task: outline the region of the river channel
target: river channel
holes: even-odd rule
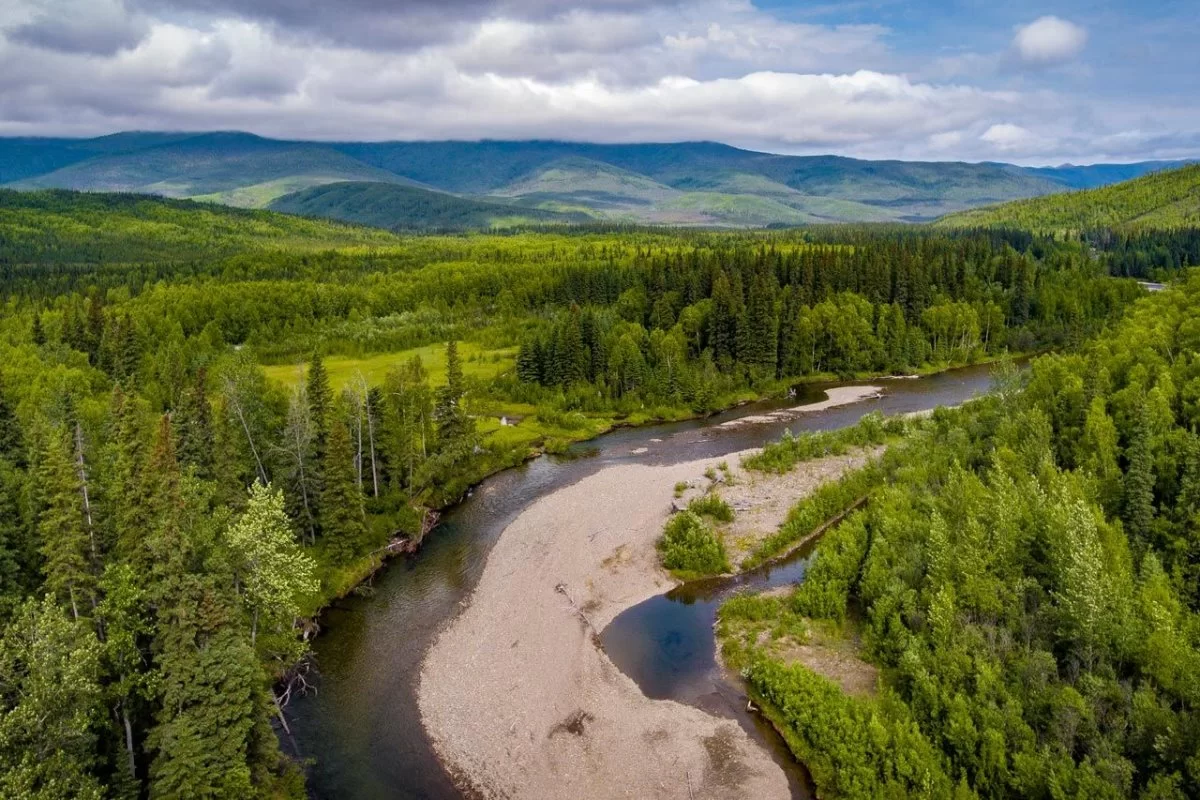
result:
[[[824,398],[823,389],[840,384],[812,385],[799,399],[753,403],[705,419],[619,430],[574,446],[561,456],[544,455],[488,478],[446,514],[417,554],[395,560],[375,576],[369,590],[338,602],[321,616],[322,633],[315,641],[316,689],[287,708],[292,735],[287,747],[309,763],[309,791],[316,798],[427,798],[438,800],[462,797],[437,759],[421,725],[416,690],[422,659],[434,637],[465,603],[483,571],[490,550],[501,533],[531,502],[609,466],[624,463],[668,464],[737,452],[778,439],[788,427],[794,432],[835,429],[853,424],[863,415],[877,410],[890,415],[958,404],[990,388],[990,367],[979,365],[915,379],[869,381],[886,389],[882,397],[806,414],[792,420],[721,427],[725,421]],[[606,653],[651,697],[677,699],[750,725],[738,688],[727,683],[715,667],[712,623],[718,603],[740,587],[766,588],[802,578],[808,555],[800,552],[788,562],[721,582],[687,586],[637,605],[617,617],[601,635]]]

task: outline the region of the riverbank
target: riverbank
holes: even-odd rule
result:
[[[536,502],[507,527],[492,550],[479,583],[460,615],[441,633],[423,662],[417,696],[422,720],[441,760],[463,786],[485,796],[609,798],[644,797],[789,797],[791,793],[784,770],[737,723],[677,702],[650,699],[610,661],[599,645],[599,633],[621,612],[677,584],[661,567],[656,547],[677,485],[699,483],[721,463],[738,463],[745,452],[663,466],[623,465],[607,468]],[[780,522],[791,502],[870,456],[865,452],[816,460],[788,474],[751,476],[737,467],[732,485],[721,488],[739,508],[742,526],[732,530],[749,544]],[[833,408],[880,394],[877,386],[835,388],[824,401],[782,411],[789,414]]]
[[[564,432],[533,445],[517,445],[506,451],[493,453],[460,481],[461,487],[443,493],[431,506],[417,509],[423,520],[432,514],[434,520],[446,509],[461,501],[474,486],[496,473],[521,465],[546,453],[562,452],[570,445],[586,442],[617,430],[701,418],[706,415],[681,413],[634,417],[625,419],[593,419],[591,424],[573,433]],[[396,556],[414,553],[420,549],[424,537],[435,526],[422,524],[419,533],[394,536],[384,545],[323,576],[321,594],[313,599],[303,615],[313,620],[330,604],[347,596],[368,582]],[[838,386],[825,390],[826,399],[775,411],[733,419],[721,424],[729,427],[785,421],[802,415],[840,407],[878,396],[884,391],[880,386]],[[770,394],[756,399],[742,398],[728,404],[726,411],[771,399]]]
[[[659,565],[655,546],[669,511],[673,485],[699,476],[723,459],[709,458],[668,466],[622,465],[606,469],[537,501],[508,526],[492,550],[479,583],[464,610],[438,638],[424,660],[417,694],[422,720],[440,758],[462,784],[486,796],[544,798],[782,798],[791,796],[784,771],[733,721],[676,702],[650,700],[599,648],[599,632],[620,612],[675,585]]]

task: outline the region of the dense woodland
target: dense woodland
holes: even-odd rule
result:
[[[1046,797],[1196,797],[1200,792],[1200,455],[1196,310],[1200,297],[1200,275],[1139,303],[1125,321],[1076,353],[1039,357],[1025,375],[1008,374],[995,394],[958,411],[940,412],[872,467],[842,481],[861,484],[830,507],[836,485],[801,503],[792,514],[812,528],[870,485],[870,503],[824,537],[806,577],[788,598],[738,598],[722,611],[726,653],[743,669],[756,696],[786,730],[789,743],[809,765],[824,796]],[[862,656],[883,669],[878,696],[868,699],[845,696],[832,682],[756,644],[765,630],[767,640],[858,641]],[[780,463],[788,443],[769,448],[766,461]]]
[[[310,618],[325,601],[349,590],[377,565],[390,541],[421,536],[427,511],[450,502],[478,478],[554,443],[590,435],[612,424],[701,413],[811,377],[934,369],[1009,352],[1076,347],[1119,316],[1140,291],[1131,280],[1113,279],[1104,249],[1016,234],[857,228],[747,234],[627,230],[404,238],[369,229],[143,197],[0,193],[0,795],[31,798],[299,796],[301,771],[281,756],[273,726],[302,679]],[[1166,546],[1181,534],[1167,523],[1186,455],[1183,412],[1192,400],[1180,323],[1127,345],[1171,348],[1156,361],[1135,357],[1146,374],[1139,385],[1166,409],[1146,440],[1154,477],[1137,566],[1153,551],[1182,621],[1187,557]],[[1047,382],[1049,437],[1056,465],[1069,470],[1096,396],[1111,397],[1118,473],[1126,468],[1134,391],[1120,395],[1138,366],[1108,365],[1108,385],[1076,357],[1047,363],[1073,365],[1091,389],[1059,399]],[[379,377],[333,378],[325,363],[395,353]],[[1121,682],[1132,667],[1092,639],[1085,673]],[[306,364],[298,381],[270,380],[262,366]],[[452,341],[435,363],[414,357],[414,348]],[[1184,694],[1151,697],[1173,715]],[[973,454],[969,434],[945,434]],[[1149,237],[1122,246],[1171,247]],[[1130,789],[1146,784],[1136,759]],[[500,428],[500,415],[521,420]]]

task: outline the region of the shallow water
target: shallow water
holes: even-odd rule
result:
[[[287,710],[293,737],[284,744],[301,758],[314,759],[309,769],[310,794],[319,798],[461,798],[437,759],[420,723],[415,689],[424,653],[439,629],[457,613],[478,581],[493,543],[506,526],[535,500],[615,463],[666,464],[738,452],[778,439],[785,430],[825,430],[848,426],[870,411],[894,414],[958,404],[990,387],[989,368],[971,367],[920,379],[858,382],[886,386],[884,397],[808,414],[789,421],[721,427],[719,423],[820,398],[825,385],[811,387],[812,397],[750,404],[706,419],[618,430],[572,448],[562,456],[543,456],[489,478],[446,514],[417,555],[397,559],[375,577],[369,594],[341,600],[321,616],[322,634],[315,640],[316,692],[292,702]],[[710,587],[718,596],[707,596],[705,586],[689,585],[669,596],[654,598],[624,612],[601,634],[606,652],[652,697],[670,697],[734,718],[775,749],[782,764],[790,760],[760,721],[746,714],[740,690],[721,679],[714,668],[712,626],[716,605],[733,588],[721,582]],[[789,563],[741,578],[757,588],[801,579],[807,558],[799,553]],[[802,773],[792,770],[795,791],[803,796]]]

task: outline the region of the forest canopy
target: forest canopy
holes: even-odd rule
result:
[[[1193,240],[1149,233],[1086,244],[1013,231],[952,231],[872,226],[733,233],[622,228],[457,236],[408,236],[275,214],[124,195],[0,192],[0,725],[0,795],[22,797],[303,796],[299,767],[281,756],[272,723],[305,671],[309,619],[321,606],[356,586],[390,552],[417,544],[436,511],[493,471],[621,424],[693,416],[819,378],[924,371],[1048,349],[1075,350],[1118,319],[1143,292],[1129,276],[1169,276],[1194,262]],[[1159,737],[1187,698],[1190,561],[1174,511],[1188,453],[1191,383],[1186,302],[1171,315],[1141,311],[1136,355],[1061,356],[1061,381],[1035,366],[1024,406],[1045,395],[1041,462],[1012,439],[1013,459],[1046,472],[1080,469],[1082,440],[1112,443],[1098,470],[1108,495],[1071,476],[1063,495],[1128,522],[1095,521],[1103,563],[1113,562],[1112,586],[1143,586],[1143,556],[1153,554],[1163,573],[1154,584],[1173,629],[1162,646],[1179,657],[1143,697]],[[1141,671],[1120,635],[1089,631],[1084,661],[1073,639],[1054,640],[1050,655],[1100,678],[1104,692]],[[1147,787],[1142,758],[1122,739],[1103,769],[1133,770],[1123,787]],[[967,470],[985,462],[972,434],[946,432]],[[1136,524],[1135,572],[1120,572],[1120,553],[1104,549]],[[1194,780],[1175,748],[1162,753],[1164,780]],[[1157,415],[1143,436],[1134,425],[1141,391]],[[1058,478],[1035,473],[1026,486],[1057,498]],[[1141,484],[1126,502],[1126,474],[1136,454]],[[1071,675],[1055,678],[1085,699],[1093,695]],[[982,766],[955,771],[975,787]]]

